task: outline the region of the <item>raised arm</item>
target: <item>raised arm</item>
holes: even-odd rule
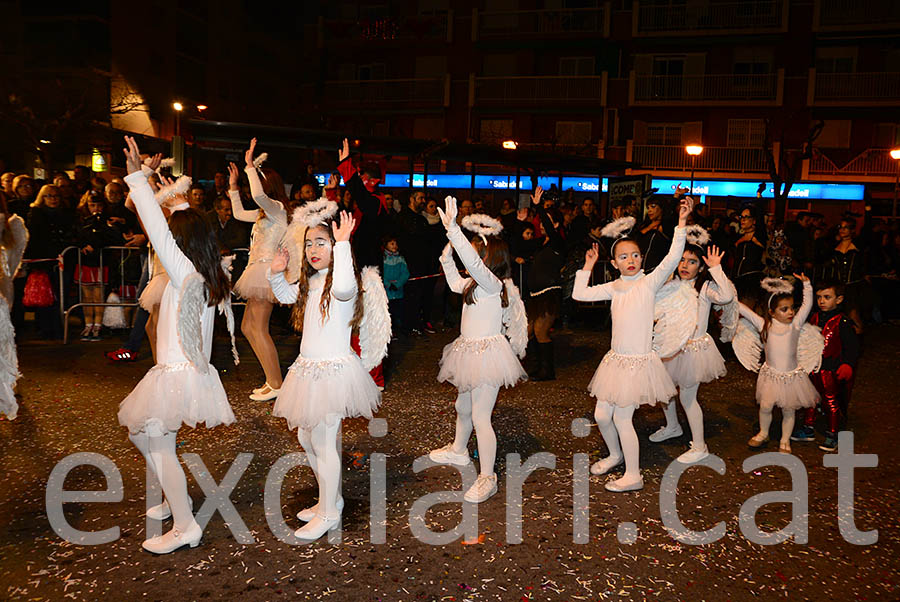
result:
[[[341,212],[339,224],[336,220],[332,225],[332,230],[336,241],[332,251],[332,258],[333,264],[331,294],[339,301],[351,301],[358,292],[357,283],[353,268],[352,252],[349,240],[355,226],[355,221],[348,212]]]
[[[725,275],[720,263],[725,252],[720,251],[715,245],[710,245],[704,258],[703,258],[709,268],[709,272],[713,282],[708,284],[703,288],[704,293],[714,305],[723,305],[729,303],[734,299],[736,292],[734,287]]]
[[[440,256],[439,260],[449,287],[455,293],[461,294],[465,287],[466,279],[460,276],[455,262],[452,257],[452,245],[448,242]]]
[[[743,303],[739,303],[739,309],[740,315],[751,323],[757,331],[762,332],[765,324],[764,319],[757,314]]]
[[[343,179],[346,188],[350,191],[351,197],[359,210],[364,215],[377,216],[380,204],[376,196],[369,192],[353,165],[350,157],[349,144],[348,139],[343,139],[342,148],[339,152],[339,163],[337,168]]]
[[[288,283],[285,277],[285,272],[289,259],[289,254],[286,249],[280,248],[277,252],[270,265],[266,275],[274,295],[280,304],[290,305],[296,303],[299,293],[299,285],[295,283],[293,284]]]
[[[478,285],[488,294],[496,294],[501,292],[503,285],[502,281],[487,268],[479,255],[459,227],[456,221],[457,210],[455,197],[447,197],[445,201],[446,205],[446,211],[438,208],[443,223],[447,231],[448,239],[460,258],[465,268]]]
[[[612,299],[613,286],[613,282],[592,286],[588,284],[594,267],[599,257],[599,244],[593,243],[591,247],[585,252],[585,263],[582,269],[576,272],[572,297],[576,301],[603,301]]]
[[[272,199],[265,194],[254,162],[253,155],[256,143],[256,138],[252,138],[249,149],[245,153],[245,172],[247,175],[251,190],[251,195],[254,201],[273,220],[287,223],[286,209],[281,202]]]
[[[162,211],[155,198],[147,178],[140,170],[141,163],[139,150],[133,138],[125,137],[129,148],[125,151],[129,173],[124,179],[128,185],[138,214],[154,249],[174,286],[180,288],[185,278],[196,270],[193,264],[180,249],[172,235]]]
[[[239,188],[239,172],[237,167],[233,162],[228,164],[229,178],[229,189],[228,194],[231,204],[233,217],[237,220],[245,222],[255,222],[258,218],[259,210],[248,210],[244,208],[240,195]]]
[[[650,279],[651,285],[654,289],[658,289],[667,281],[674,271],[678,264],[682,256],[685,244],[687,219],[693,208],[693,199],[690,197],[686,197],[680,200],[679,213],[679,222],[675,229],[669,251],[660,263],[646,278]]]
[[[808,277],[803,274],[795,274],[795,276],[802,281],[803,293],[802,302],[792,322],[793,328],[802,328],[807,321],[813,306],[813,292],[811,283]]]

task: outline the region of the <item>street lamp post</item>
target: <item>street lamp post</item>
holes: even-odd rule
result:
[[[695,166],[695,161],[697,156],[703,152],[703,147],[700,145],[687,145],[685,149],[687,153],[691,158],[691,173],[690,194],[693,195],[694,172]]]
[[[892,213],[892,217],[897,217],[898,188],[900,188],[900,148],[895,148],[890,153],[891,158],[897,162],[897,168],[895,171],[895,183],[893,196]]]
[[[175,135],[180,137],[180,115],[184,108],[183,104],[177,101],[173,102],[172,106],[175,111],[176,120],[176,124]]]

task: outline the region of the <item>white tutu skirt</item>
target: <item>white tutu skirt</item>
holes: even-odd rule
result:
[[[142,308],[148,312],[152,312],[156,306],[159,306],[165,289],[169,281],[169,276],[164,272],[152,277],[144,289],[139,298],[139,303]]]
[[[0,415],[6,415],[9,420],[13,420],[17,417],[18,405],[13,388],[14,380],[12,384],[8,382],[0,382]]]
[[[242,274],[233,287],[234,292],[240,297],[246,300],[253,298],[265,300],[275,304],[276,300],[266,275],[270,262],[266,261],[249,264],[244,270]]]
[[[335,414],[345,418],[362,416],[371,419],[381,400],[381,394],[370,374],[363,366],[359,356],[352,354],[343,357],[331,359],[310,359],[299,356],[289,369],[274,405],[272,415],[286,419],[290,428],[312,429],[330,414]]]
[[[692,386],[713,381],[726,375],[725,363],[712,338],[708,333],[697,339],[689,340],[677,354],[664,360],[663,363],[675,386]]]
[[[637,355],[626,355],[610,350],[603,358],[590,382],[588,390],[598,401],[621,407],[627,407],[666,402],[676,394],[675,386],[661,360],[656,353]]]
[[[456,387],[461,392],[467,392],[483,385],[491,385],[499,387],[510,387],[527,378],[527,374],[513,351],[509,342],[503,334],[477,339],[467,339],[461,336],[444,347],[438,378],[438,382],[448,382]]]
[[[130,394],[120,404],[118,415],[119,423],[133,433],[144,431],[153,434],[162,434],[158,431],[176,431],[183,424],[193,427],[202,422],[208,428],[223,424],[227,425],[234,422],[235,418],[216,369],[210,365],[207,374],[203,374],[188,362],[174,364],[158,364],[151,368]]]
[[[756,389],[756,400],[763,409],[770,409],[774,406],[784,409],[796,409],[814,407],[818,402],[820,397],[808,375],[801,367],[789,372],[781,372],[764,363],[760,369]]]

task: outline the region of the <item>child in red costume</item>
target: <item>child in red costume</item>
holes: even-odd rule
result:
[[[844,286],[839,283],[823,281],[818,283],[815,288],[818,310],[810,316],[810,323],[821,328],[825,343],[820,370],[809,375],[822,398],[822,410],[828,422],[824,443],[819,446],[823,451],[834,452],[837,448],[837,433],[847,423],[847,413],[859,355],[859,340],[851,320],[839,309],[844,300]],[[816,408],[806,409],[803,424],[792,433],[791,439],[795,441],[814,441]]]

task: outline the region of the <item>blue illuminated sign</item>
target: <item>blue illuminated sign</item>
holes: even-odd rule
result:
[[[865,186],[861,184],[797,183],[791,188],[789,198],[800,198],[855,201],[864,199]],[[731,196],[755,198],[759,181],[694,180],[694,197],[719,196]],[[473,186],[471,174],[428,174],[428,188],[447,189],[469,189]],[[602,182],[596,177],[563,176],[562,181],[562,191],[572,189],[577,192],[596,193],[599,187],[604,192],[608,192],[608,180],[603,177]],[[474,188],[481,190],[515,190],[515,175],[476,175]],[[387,173],[383,184],[384,188],[409,188],[409,174]],[[689,187],[689,181],[669,179],[653,179],[652,186],[658,188],[661,194],[671,194],[678,184]],[[546,189],[559,184],[558,177],[545,177],[538,177],[538,184]],[[423,188],[424,174],[413,174],[413,188]],[[531,178],[521,177],[519,190],[531,191]],[[316,174],[318,183],[324,187],[330,174]],[[773,198],[773,189],[770,182],[763,194],[764,198]]]

